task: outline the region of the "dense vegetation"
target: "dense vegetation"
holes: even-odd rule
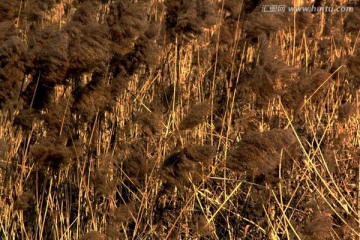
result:
[[[262,12],[262,6],[280,4],[293,5],[291,0],[163,0],[100,0],[2,0],[0,7],[0,239],[358,239],[360,235],[360,98],[360,4],[355,1],[327,0],[314,2],[319,6],[353,6],[354,12]]]

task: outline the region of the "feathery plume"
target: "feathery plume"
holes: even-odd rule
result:
[[[338,115],[338,120],[341,122],[343,122],[347,120],[356,114],[356,106],[353,104],[349,102],[344,104],[343,104],[339,106]]]
[[[205,121],[205,118],[210,114],[212,109],[212,105],[208,102],[206,101],[197,104],[193,106],[186,116],[182,119],[179,125],[179,129],[181,130],[185,130],[193,128]]]
[[[163,122],[162,117],[159,113],[155,112],[148,112],[144,113],[140,113],[135,116],[135,121],[136,121],[142,125],[144,133],[149,136],[151,136],[156,135],[161,133],[163,128]]]
[[[200,181],[205,174],[205,170],[209,165],[216,152],[214,147],[209,145],[188,145],[180,151],[174,153],[167,157],[164,162],[161,168],[161,174],[169,185],[179,187],[188,186],[191,182],[195,183]]]
[[[248,176],[251,176],[260,181],[259,184],[266,180],[271,182],[275,180],[274,175],[279,164],[282,158],[281,153],[282,149],[289,152],[290,157],[292,154],[292,145],[296,143],[296,139],[291,130],[274,129],[263,133],[255,132],[246,134],[234,149],[230,150],[227,165],[231,170],[242,172],[246,172]]]

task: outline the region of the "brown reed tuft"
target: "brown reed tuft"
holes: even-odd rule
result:
[[[100,69],[103,69],[105,64],[109,60],[111,56],[110,51],[109,30],[106,26],[95,23],[84,25],[82,25],[76,22],[70,22],[67,26],[65,30],[70,36],[69,47],[69,56],[70,70],[75,73],[90,72]]]
[[[354,56],[348,58],[347,65],[347,67],[350,73],[355,76],[358,77],[360,76],[360,52]]]
[[[72,152],[69,148],[65,146],[63,138],[59,137],[58,139],[52,140],[45,138],[38,143],[32,146],[29,153],[32,158],[39,168],[43,168],[48,169],[56,173],[57,172],[70,164],[73,157]]]
[[[109,29],[111,44],[111,48],[113,56],[111,60],[111,65],[114,66],[114,76],[128,76],[133,74],[136,70],[145,65],[148,68],[158,65],[159,59],[159,50],[157,42],[158,26],[155,22],[150,23],[146,18],[146,14],[141,14],[147,11],[146,8],[147,4],[141,2],[133,3],[130,1],[123,1],[125,2],[114,3],[110,5],[110,11],[107,18],[107,22]]]
[[[69,107],[67,102],[63,101],[58,101],[60,102],[53,103],[48,106],[47,112],[40,115],[39,118],[43,120],[48,131],[47,136],[53,135],[52,136],[56,137],[62,132],[60,131],[66,132],[68,129],[68,127],[72,127]],[[70,101],[69,105],[72,103]]]
[[[187,158],[195,162],[203,164],[206,166],[210,164],[212,159],[216,153],[215,149],[213,146],[209,145],[187,145],[183,150],[184,153]]]
[[[115,180],[111,180],[108,175],[109,173],[108,169],[96,169],[94,173],[91,178],[91,181],[94,185],[95,193],[99,195],[107,196],[111,195],[114,191],[116,187],[116,182]]]
[[[338,167],[335,152],[335,150],[331,149],[328,146],[324,151],[323,155],[324,157],[325,163],[326,161],[326,166],[330,173],[336,173],[337,170],[338,172]]]
[[[206,117],[210,114],[212,110],[212,106],[209,102],[205,101],[197,104],[192,107],[188,113],[181,121],[179,125],[179,129],[181,130],[185,130],[193,128],[205,121]]]
[[[197,238],[210,237],[212,236],[213,227],[210,222],[209,224],[205,216],[201,214],[193,214],[191,224],[190,222],[190,227],[194,232],[194,234]]]
[[[19,5],[20,5],[19,2],[13,1],[2,1],[0,4],[0,22],[3,22],[7,20],[14,20],[18,13]]]
[[[161,134],[164,125],[161,114],[156,112],[147,112],[143,113],[139,113],[135,115],[135,121],[141,124],[143,132],[148,136],[151,136]]]
[[[0,32],[3,31],[0,35],[0,54],[0,107],[6,108],[6,106],[10,107],[18,98],[21,92],[21,83],[25,77],[24,73],[25,69],[24,65],[21,59],[25,51],[25,44],[20,38],[16,36],[19,32],[17,29],[14,29],[14,25],[10,23],[5,23],[0,25]]]
[[[337,223],[333,228],[338,228],[337,231],[338,236],[342,238],[343,239],[356,239],[358,236],[359,235],[355,233],[358,233],[360,229],[357,218],[353,216],[346,216],[346,220],[347,222],[346,224],[342,223],[340,223],[340,227]],[[356,232],[353,231],[355,230]]]
[[[230,150],[227,165],[227,167],[234,171],[246,172],[248,176],[251,176],[255,179],[263,179],[259,182],[261,183],[265,180],[270,181],[276,180],[274,176],[275,171],[279,165],[280,161],[285,161],[285,157],[283,160],[280,151],[285,150],[291,157],[293,149],[292,145],[296,144],[296,139],[291,130],[274,129],[263,133],[254,132],[246,134],[238,144],[236,147]]]
[[[29,46],[28,50],[24,55],[24,60],[26,72],[31,75],[30,82],[26,87],[22,95],[23,98],[28,107],[38,109],[42,109],[52,101],[51,97],[53,96],[55,86],[66,83],[65,78],[69,67],[68,50],[69,39],[66,32],[61,32],[57,29],[53,27],[49,27],[35,32],[34,33],[29,41]]]
[[[136,216],[136,207],[134,203],[124,203],[126,204],[122,204],[119,206],[113,211],[110,214],[111,219],[114,223],[119,224],[129,221],[135,218]]]
[[[112,3],[110,6],[110,10],[107,19],[107,23],[110,28],[111,39],[112,43],[111,48],[114,53],[115,57],[119,58],[124,56],[129,53],[134,49],[134,43],[139,36],[145,31],[147,27],[147,23],[144,12],[146,12],[145,5],[140,3],[132,3],[129,1],[124,1],[122,2]],[[115,61],[118,59],[112,59]]]
[[[83,121],[87,121],[90,120],[98,113],[104,112],[112,103],[111,88],[110,86],[106,84],[102,76],[93,76],[92,80],[87,84],[83,87],[77,89],[76,94],[74,100],[73,107],[72,111],[80,113],[83,118]]]
[[[25,109],[21,111],[15,116],[13,123],[16,126],[20,126],[25,130],[29,130],[33,127],[33,123],[37,120],[39,119],[38,115],[34,110],[30,109]]]
[[[17,210],[26,210],[33,206],[34,204],[34,194],[33,194],[29,192],[24,192],[19,196],[18,196],[14,203],[14,209]]]
[[[0,107],[3,108],[12,107],[10,106],[14,104],[16,105],[21,92],[21,82],[24,78],[24,67],[22,63],[20,62],[9,62],[5,64],[4,63],[4,67],[0,68],[0,80],[1,78],[0,87]]]
[[[356,110],[357,110],[355,105],[349,102],[344,104],[343,104],[339,106],[338,113],[338,120],[341,122],[343,122],[347,120],[356,114]]]
[[[131,78],[124,76],[118,76],[111,79],[111,94],[114,98],[118,97],[123,93],[126,91],[129,81],[130,83]],[[125,72],[125,71],[126,70],[122,71]]]
[[[327,71],[320,69],[316,69],[311,75],[300,71],[298,78],[293,82],[288,84],[288,86],[282,91],[281,96],[282,103],[288,108],[293,110],[296,112],[300,110],[304,103],[305,97],[311,97],[316,100],[316,99],[321,100],[322,96],[326,91],[326,87],[331,81],[327,79],[331,76]],[[325,84],[322,86],[323,82]]]
[[[250,80],[242,82],[238,85],[239,91],[245,91],[242,89],[248,89],[256,95],[256,105],[259,107],[266,107],[271,99],[275,97],[279,94],[281,89],[287,84],[291,78],[292,73],[294,72],[294,68],[287,66],[284,59],[285,58],[281,53],[279,47],[269,41],[266,36],[262,35],[259,39],[260,43],[258,64],[248,73]]]
[[[54,32],[50,39],[47,39],[47,42],[43,45],[33,47],[39,50],[34,58],[35,69],[41,72],[41,85],[53,86],[59,84],[63,82],[70,64],[69,65],[68,51],[69,43],[69,39],[66,33],[58,32]],[[54,29],[50,31],[55,31]]]
[[[161,168],[161,176],[166,180],[167,184],[172,186],[176,186],[181,188],[190,184],[199,182],[204,176],[207,168],[211,162],[212,158],[215,156],[216,152],[214,147],[209,145],[189,145],[181,150],[172,154],[166,158]]]
[[[9,35],[10,36],[4,36],[1,43],[0,48],[0,57],[2,64],[7,63],[7,61],[20,61],[22,56],[20,56],[24,53],[25,49],[25,45],[23,41],[19,38],[17,36],[13,36]],[[11,27],[9,30],[12,29],[15,33],[16,35],[17,31]]]
[[[98,22],[98,18],[97,18],[99,7],[99,3],[98,3],[95,1],[84,1],[78,6],[72,18],[73,21],[78,22],[85,25]]]
[[[138,63],[139,64],[143,64],[149,68],[156,66],[159,64],[159,54],[160,50],[157,44],[153,39],[149,38],[145,35],[143,35],[139,37],[135,43],[134,48],[134,52],[132,56],[132,57],[137,59]]]
[[[42,50],[43,53],[44,51],[44,47],[48,45],[51,45],[51,41],[57,41],[57,39],[60,35],[59,31],[54,27],[50,26],[43,29],[35,29],[32,33],[28,40],[28,47],[27,52],[26,52],[24,57],[24,61],[29,73],[33,73],[32,71],[34,70],[35,66],[35,62],[40,55]]]
[[[143,139],[136,142],[129,144],[124,144],[123,148],[127,151],[122,158],[124,159],[120,159],[123,164],[123,170],[131,181],[133,183],[137,186],[141,186],[146,178],[147,175],[152,171],[155,166],[155,161],[148,156],[146,154],[147,143],[145,139]]]
[[[4,140],[6,139],[0,138],[0,159],[1,159],[0,161],[5,159],[5,157],[9,149],[9,143],[8,143]]]
[[[271,13],[261,12],[260,7],[259,9],[252,11],[247,18],[244,24],[244,29],[245,33],[248,38],[256,38],[263,34],[270,35],[270,33],[274,33],[279,30],[287,27],[290,23],[289,14],[285,13]],[[264,5],[270,4],[271,1],[267,1]],[[277,2],[279,1],[274,1]]]
[[[305,225],[302,231],[300,232],[304,235],[304,239],[309,240],[318,240],[329,239],[333,239],[331,233],[333,221],[330,213],[326,212],[315,211],[311,216],[309,220]]]
[[[223,6],[226,13],[227,18],[231,18],[235,20],[237,20],[239,17],[242,10],[242,4],[240,4],[235,0],[227,0],[223,2],[224,6]],[[250,7],[250,6],[246,6],[246,7],[250,9]],[[251,6],[251,7],[253,10],[253,6]],[[222,4],[221,2],[220,4]],[[221,8],[221,5],[220,6]]]
[[[211,1],[205,0],[193,1],[187,0],[183,1],[177,0],[166,0],[165,3],[166,8],[165,25],[165,29],[169,39],[172,41],[174,41],[177,35],[186,39],[193,39],[197,35],[202,33],[203,28],[208,28],[215,24],[216,20],[215,15],[214,6]]]
[[[346,18],[344,20],[344,30],[347,32],[349,32],[357,34],[360,29],[360,9],[358,8],[354,8],[354,11],[347,14]]]
[[[219,36],[218,38],[218,34],[214,35],[211,42],[215,44],[217,42],[218,42],[222,45],[231,47],[234,41],[235,36],[234,33],[235,33],[238,26],[238,23],[232,19],[228,19],[224,20],[223,24],[220,25],[219,30]],[[225,52],[227,51],[229,50],[225,48],[221,50]],[[231,59],[231,56],[229,56],[227,57]],[[226,53],[229,55],[232,55],[228,53]],[[220,61],[218,62],[221,64],[222,64]]]
[[[247,38],[256,38],[264,34],[268,36],[273,33],[275,33],[280,30],[293,27],[293,18],[292,13],[287,11],[283,12],[276,12],[262,11],[262,8],[276,5],[280,5],[293,6],[293,2],[289,0],[266,0],[261,2],[262,4],[256,7],[248,16],[244,24],[244,29]],[[313,17],[311,13],[307,12],[298,12],[296,20],[297,31],[302,30],[310,25],[311,21]]]
[[[7,20],[3,20],[5,21],[0,21],[0,39],[2,43],[8,39],[12,36],[18,36],[19,33],[13,21]]]
[[[93,231],[89,232],[80,237],[80,240],[105,240],[107,239],[106,235],[96,231]]]
[[[126,235],[120,232],[119,227],[119,225],[113,223],[109,223],[106,227],[105,231],[105,235],[110,239],[122,239],[126,238]]]
[[[41,20],[42,20],[46,19],[48,11],[52,9],[55,5],[55,1],[51,0],[47,0],[43,1],[39,0],[32,0],[27,4],[23,4],[23,13],[26,17],[26,19],[39,24]]]

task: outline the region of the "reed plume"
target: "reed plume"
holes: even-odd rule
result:
[[[4,1],[0,3],[0,22],[3,22],[7,20],[14,20],[18,13],[19,5],[20,5],[19,2],[9,1]]]
[[[21,83],[24,78],[25,66],[21,60],[22,56],[25,52],[25,43],[16,35],[20,32],[16,29],[15,29],[13,24],[5,21],[0,23],[0,67],[0,107],[4,108],[7,107],[11,108],[12,105],[16,105],[16,101],[21,93]]]
[[[331,214],[326,212],[315,211],[311,216],[311,217],[307,223],[305,224],[304,229],[300,232],[304,235],[304,239],[308,240],[312,239],[316,240],[325,239],[332,239],[331,231],[333,222]]]
[[[101,234],[101,233],[96,231],[93,231],[89,232],[80,237],[80,240],[106,240],[107,238],[105,234]]]
[[[348,14],[344,20],[344,29],[346,32],[357,33],[360,29],[360,10],[359,8],[355,8],[353,12],[348,13]]]
[[[165,25],[165,29],[169,39],[172,41],[174,41],[177,35],[186,39],[192,39],[196,36],[202,33],[203,28],[208,28],[215,24],[215,15],[214,6],[211,1],[205,0],[193,1],[187,0],[183,1],[175,0],[166,0],[165,3],[166,8]]]
[[[343,122],[347,120],[356,114],[356,106],[353,104],[349,102],[344,104],[343,104],[339,106],[338,115],[338,120],[341,122]]]
[[[165,179],[167,184],[181,188],[190,184],[199,182],[203,177],[207,168],[211,162],[212,158],[215,156],[216,152],[214,147],[209,145],[189,145],[181,150],[172,154],[166,158],[161,168],[161,176]]]
[[[282,102],[286,107],[295,111],[296,112],[300,110],[303,106],[305,97],[311,97],[315,100],[321,100],[322,96],[326,93],[326,87],[329,83],[330,74],[324,70],[320,69],[316,69],[311,75],[303,72],[301,72],[297,80],[291,83],[289,83],[287,87],[282,91],[281,96]]]
[[[290,156],[292,155],[292,145],[296,143],[296,139],[291,130],[274,129],[263,133],[255,132],[246,134],[242,139],[229,153],[229,158],[227,163],[227,167],[236,172],[246,172],[247,175],[259,180],[260,182],[267,181],[273,181],[277,179],[273,177],[279,164],[282,159],[281,151],[284,150],[289,152]]]
[[[30,155],[39,168],[49,169],[55,173],[65,167],[69,164],[71,164],[71,159],[73,158],[72,151],[63,143],[64,139],[60,137],[54,141],[54,140],[50,139],[44,139],[39,143],[32,146],[30,150]]]
[[[205,101],[197,104],[192,107],[188,113],[181,121],[179,125],[179,129],[181,130],[185,130],[193,128],[205,121],[206,117],[210,114],[212,110],[212,106],[209,102]]]
[[[155,112],[147,112],[145,113],[140,113],[135,116],[135,121],[136,121],[142,125],[143,132],[147,135],[150,136],[161,134],[164,124],[162,118],[162,117],[159,113]]]
[[[30,192],[23,192],[22,194],[18,196],[14,203],[14,209],[17,210],[22,210],[20,211],[26,210],[31,207],[34,207],[35,202],[34,201],[34,194]]]

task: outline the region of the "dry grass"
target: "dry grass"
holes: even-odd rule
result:
[[[353,13],[261,13],[261,5],[291,3],[291,1],[233,1],[193,0],[137,1],[128,0],[108,1],[52,1],[23,0],[0,2],[0,233],[1,239],[312,239],[360,239],[360,119],[359,4],[352,1],[316,1],[327,6],[355,6]]]

